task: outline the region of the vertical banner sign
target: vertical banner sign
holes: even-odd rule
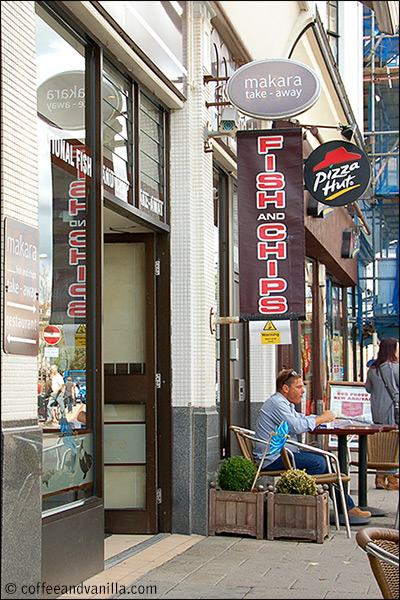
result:
[[[34,356],[38,353],[39,343],[39,233],[37,229],[10,218],[6,216],[5,221],[4,254],[5,258],[4,269],[4,314],[3,345],[5,353]]]
[[[50,323],[57,324],[78,324],[86,322],[86,193],[87,177],[91,177],[91,158],[86,155],[85,148],[78,142],[74,143],[64,140],[58,140],[62,144],[63,152],[57,151],[56,140],[51,140],[52,151],[51,155],[52,169],[53,203],[53,267],[52,302]]]
[[[240,317],[245,320],[259,320],[271,317],[278,319],[303,319],[305,314],[305,248],[302,149],[302,134],[300,128],[276,130],[241,131],[237,133],[238,169],[239,262],[240,272]]]

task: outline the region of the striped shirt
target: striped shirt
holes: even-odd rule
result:
[[[306,416],[300,413],[295,410],[295,405],[287,400],[280,392],[277,392],[264,402],[261,408],[256,427],[255,436],[260,439],[268,441],[271,432],[275,431],[275,427],[286,421],[289,426],[289,431],[290,437],[297,441],[299,435],[312,430],[316,427],[315,415]],[[253,453],[255,459],[259,464],[265,450],[265,445],[256,443]],[[279,453],[265,456],[263,465],[264,467],[274,462],[279,457]],[[288,447],[293,453],[299,451],[299,449],[290,445],[290,442],[286,442]]]

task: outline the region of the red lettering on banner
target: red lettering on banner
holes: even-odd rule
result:
[[[80,282],[85,282],[86,280],[86,266],[84,265],[79,265],[77,268],[77,281]]]
[[[260,225],[257,230],[257,236],[259,240],[266,241],[277,241],[286,239],[287,235],[287,229],[285,224],[279,223],[269,223]]]
[[[288,310],[288,305],[287,300],[284,296],[270,297],[264,297],[259,298],[259,312],[262,314],[285,314]]]
[[[68,303],[67,311],[67,315],[72,318],[85,318],[86,316],[86,302],[87,301],[84,300],[80,301],[72,301]]]
[[[278,191],[273,195],[270,196],[265,193],[267,192],[262,192],[258,191],[256,195],[257,204],[257,208],[262,210],[267,208],[267,204],[273,204],[276,208],[280,208],[282,209],[286,207],[286,195],[284,191]]]
[[[258,137],[258,154],[267,154],[270,149],[283,149],[283,136],[279,135],[277,136],[262,136]]]
[[[68,294],[71,298],[82,297],[83,299],[79,301],[73,300],[68,303],[67,310],[67,315],[73,318],[81,319],[86,317],[86,265],[78,264],[82,261],[86,261],[86,220],[71,222],[71,226],[82,226],[81,230],[75,228],[70,231],[68,238],[69,246],[69,265],[77,267],[75,276],[76,283],[71,284],[68,289]],[[83,162],[83,158],[87,156],[77,148],[76,151],[77,161],[80,157],[80,163],[78,174],[79,179],[72,182],[69,187],[69,216],[76,217],[80,211],[86,211],[86,204],[84,200],[86,192],[86,186],[85,169],[82,168]]]
[[[257,258],[260,260],[267,260],[269,255],[275,255],[278,260],[282,260],[287,258],[287,247],[286,243],[282,242],[278,242],[275,246],[269,246],[265,243],[261,242],[257,244]]]
[[[258,189],[263,190],[280,190],[284,189],[286,184],[284,175],[281,173],[267,173],[263,172],[258,174],[256,181]]]
[[[286,279],[278,277],[278,260],[287,260],[287,226],[283,223],[270,222],[257,226],[257,238],[262,241],[257,244],[257,259],[266,261],[266,278],[259,279],[259,303],[258,307],[261,314],[284,314],[288,309],[287,299],[283,296],[271,296],[271,294],[281,294],[286,291],[288,284]],[[265,210],[269,208],[286,209],[286,194],[284,190],[286,186],[286,182],[284,174],[276,170],[276,153],[269,154],[269,150],[279,150],[283,148],[284,142],[283,136],[262,136],[257,139],[258,154],[265,154],[265,172],[258,173],[256,177],[256,188],[261,191],[256,191],[256,204],[258,209]],[[267,191],[274,191],[274,194],[268,194]]]
[[[69,233],[69,242],[70,246],[77,247],[85,247],[86,243],[86,231],[84,230],[74,230]]]
[[[287,289],[287,283],[285,279],[281,278],[277,278],[273,279],[260,279],[259,282],[260,296],[268,296],[272,293],[283,292]]]
[[[303,192],[304,188],[301,165],[302,159],[302,133],[299,127],[295,130],[278,130],[246,132],[238,132],[238,159],[240,170],[238,181],[239,243],[240,283],[240,313],[245,319],[271,317],[275,314],[281,318],[301,318],[304,313],[304,286],[294,286],[292,279],[298,281],[304,280],[304,221]]]
[[[78,265],[78,261],[81,260],[85,260],[86,256],[86,252],[80,252],[74,248],[70,248],[69,258],[69,264],[73,266]]]
[[[71,297],[76,297],[85,296],[86,294],[86,284],[76,283],[71,285],[70,285],[68,289],[68,292]]]
[[[269,260],[266,265],[267,277],[268,277],[272,278],[277,277],[278,271],[278,262],[275,260]]]
[[[71,197],[76,198],[76,197],[80,198],[85,197],[86,191],[86,183],[85,179],[81,180],[82,179],[71,182],[71,183],[69,187],[69,193]]]
[[[276,156],[273,154],[269,154],[265,155],[265,171],[268,172],[275,171],[276,167]]]
[[[86,203],[84,202],[79,202],[73,198],[69,198],[69,215],[72,216],[76,216],[78,215],[78,211],[85,211],[86,209]]]

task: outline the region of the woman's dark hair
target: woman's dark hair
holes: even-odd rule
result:
[[[378,355],[376,360],[371,366],[378,370],[380,365],[385,362],[397,362],[396,350],[398,346],[398,340],[394,338],[384,338],[380,343]]]

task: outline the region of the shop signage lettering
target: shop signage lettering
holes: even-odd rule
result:
[[[142,189],[140,192],[140,206],[154,213],[159,216],[163,217],[163,211],[164,205],[163,201],[156,198],[152,196]]]
[[[129,181],[118,176],[109,166],[103,165],[103,180],[104,186],[110,190],[117,198],[127,201],[130,188]]]
[[[86,187],[85,162],[84,158],[87,154],[84,147],[77,142],[71,142],[73,162],[76,170],[72,171],[64,162],[52,154],[53,210],[53,274],[51,323],[62,324],[85,323],[86,319]]]
[[[5,221],[5,264],[4,313],[3,346],[6,353],[25,355],[36,355],[38,351],[39,333],[39,236],[37,229],[7,217]]]
[[[307,66],[292,60],[284,59],[265,59],[251,62],[241,67],[230,77],[226,89],[226,94],[231,103],[239,110],[247,115],[263,119],[269,119],[286,118],[299,114],[312,106],[317,100],[320,94],[320,83],[316,74]]]
[[[301,129],[238,132],[238,185],[239,231],[240,287],[240,311],[242,319],[259,319],[266,316],[295,319],[303,317],[305,310],[304,277],[304,233]]]
[[[323,144],[313,151],[306,161],[304,171],[304,179],[306,188],[315,200],[325,205],[332,206],[345,206],[357,200],[365,191],[368,187],[371,175],[371,169],[369,159],[362,149],[351,143],[339,141],[333,141]]]
[[[92,177],[92,159],[86,152],[84,148],[79,148],[75,146],[68,141],[57,136],[51,136],[49,140],[51,153],[55,157],[75,168],[83,176]]]
[[[85,79],[85,72],[81,70],[79,71],[70,71],[58,73],[45,81],[38,87],[38,112],[44,117],[52,123],[63,129],[70,130],[81,130],[85,128],[85,104],[86,100]],[[117,113],[121,106],[121,101],[120,92],[107,80],[103,79],[103,98],[113,97],[113,103],[107,102],[103,102],[103,117],[105,121],[109,123],[116,117]]]

